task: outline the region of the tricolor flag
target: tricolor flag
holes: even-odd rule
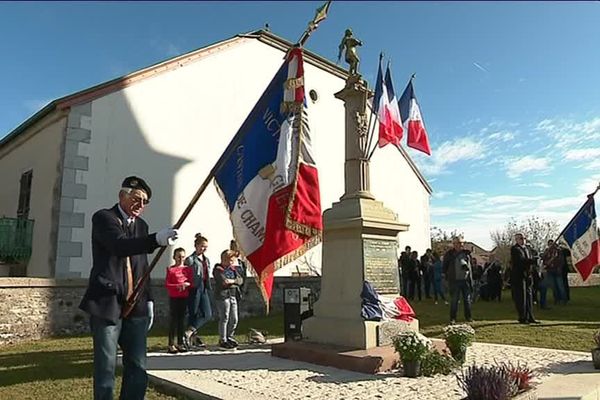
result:
[[[407,144],[408,146],[421,151],[431,156],[431,151],[427,134],[421,114],[420,108],[417,101],[414,91],[411,78],[399,101],[399,105],[401,117],[404,122],[404,127],[407,132]]]
[[[379,133],[378,146],[383,147],[391,142],[398,147],[402,138],[403,131],[401,118],[396,97],[394,92],[389,62],[384,79],[381,66],[381,56],[379,66],[376,84],[373,102],[374,107],[373,111],[378,116],[379,122]]]
[[[237,135],[240,139],[230,157],[226,158],[215,176],[217,188],[229,212],[236,241],[252,267],[267,306],[272,292],[273,275],[276,269],[292,261],[321,240],[322,224],[318,175],[312,152],[304,93],[303,55],[301,48],[294,48],[289,53],[283,64],[241,127]]]
[[[573,264],[584,281],[588,279],[596,266],[600,265],[600,242],[597,229],[594,199],[591,194],[589,198],[576,215],[563,231],[558,240],[558,242],[569,247]]]

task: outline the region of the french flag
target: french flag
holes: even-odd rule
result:
[[[596,266],[600,265],[600,242],[597,229],[594,197],[591,194],[586,202],[567,226],[559,237],[558,241],[568,246],[570,250],[573,263],[576,269],[584,281],[588,279]]]
[[[407,132],[407,144],[408,146],[421,151],[431,156],[431,150],[427,134],[419,105],[415,96],[411,78],[399,101],[399,105],[401,117],[404,122],[404,127]]]
[[[217,188],[230,214],[235,239],[255,272],[258,285],[268,307],[272,292],[273,274],[280,267],[294,260],[321,240],[322,222],[318,173],[313,156],[304,87],[303,55],[301,48],[294,48],[290,53],[236,135],[242,137],[214,175]]]
[[[399,148],[403,133],[402,122],[396,96],[394,91],[389,62],[386,70],[385,79],[383,76],[381,62],[382,57],[380,57],[379,66],[373,102],[374,108],[374,113],[378,116],[379,122],[379,133],[378,146],[383,147],[388,144],[391,143]]]

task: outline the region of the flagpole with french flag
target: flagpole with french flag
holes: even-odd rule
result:
[[[557,242],[569,248],[574,267],[581,277],[584,282],[588,280],[595,268],[600,265],[600,240],[597,227],[594,196],[600,189],[600,183],[595,191],[589,195],[587,200],[563,230],[559,236]]]
[[[416,75],[413,74],[398,103],[402,120],[404,123],[404,127],[407,134],[407,145],[410,147],[425,153],[431,156],[431,151],[428,136],[422,116],[421,111],[414,92],[413,81]]]
[[[383,75],[381,65],[381,56],[379,66],[376,84],[373,102],[373,113],[376,115],[379,122],[378,129],[378,137],[377,146],[372,149],[368,157],[369,160],[377,147],[383,147],[389,144],[393,144],[397,147],[400,145],[403,134],[403,130],[401,117],[397,99],[395,94],[389,60],[387,66],[385,76]]]

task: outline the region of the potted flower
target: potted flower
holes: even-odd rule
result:
[[[450,325],[445,327],[443,333],[445,343],[453,357],[459,364],[463,364],[465,360],[467,347],[471,344],[475,336],[475,332],[473,328],[466,324],[460,324],[458,325]]]
[[[430,350],[432,346],[431,340],[417,332],[407,331],[401,333],[393,338],[393,343],[396,351],[399,355],[402,362],[404,375],[408,377],[415,377],[419,375],[420,371],[420,364],[421,360]]]
[[[596,369],[600,369],[600,329],[594,333],[593,338],[593,339],[595,343],[595,348],[591,350],[594,368]]]

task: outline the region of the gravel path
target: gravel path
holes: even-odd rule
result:
[[[161,354],[151,355],[148,363],[149,375],[164,381],[169,381],[218,398],[229,399],[258,400],[326,399],[330,400],[399,399],[414,400],[461,399],[464,395],[460,389],[455,375],[413,378],[403,378],[398,372],[370,375],[271,357],[270,350],[261,348],[223,352],[217,351],[191,353],[175,356]],[[575,368],[593,371],[590,355],[586,353],[475,343],[467,352],[466,366],[473,364],[491,364],[503,361],[520,362],[535,370],[537,375],[536,382],[541,383],[553,376],[567,373]]]

